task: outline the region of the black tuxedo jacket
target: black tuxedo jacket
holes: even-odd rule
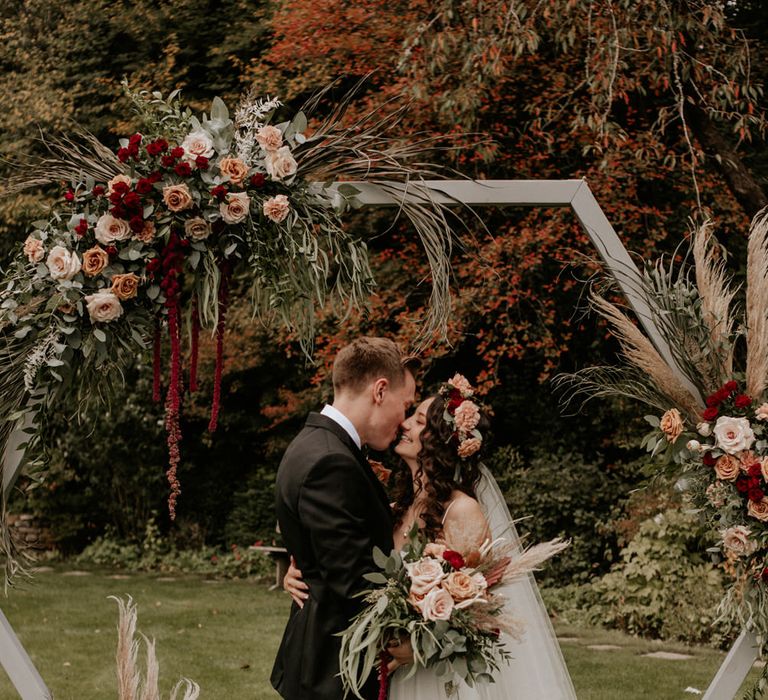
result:
[[[303,429],[288,447],[278,470],[276,490],[276,509],[282,537],[309,587],[309,596],[302,609],[293,604],[271,676],[272,685],[286,700],[339,700],[343,697],[338,658],[341,640],[336,634],[346,628],[350,620],[361,608],[361,599],[352,597],[369,586],[362,574],[378,570],[371,557],[375,545],[388,554],[393,546],[393,522],[386,494],[362,453],[342,427],[326,416],[311,412]],[[364,695],[376,698],[376,679],[370,678]]]

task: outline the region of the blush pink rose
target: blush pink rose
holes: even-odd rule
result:
[[[183,157],[187,162],[193,161],[198,157],[202,157],[210,159],[214,154],[213,142],[210,135],[202,129],[198,129],[189,133],[182,142],[181,145],[185,152]]]
[[[241,192],[239,193],[231,193],[227,195],[226,201],[220,204],[220,212],[223,220],[228,224],[235,224],[240,223],[246,219],[249,213],[250,203],[250,199],[246,193]]]
[[[281,194],[266,200],[263,205],[263,212],[265,216],[275,223],[279,223],[285,220],[290,210],[290,205],[287,196]]]
[[[457,452],[460,458],[466,458],[476,453],[480,448],[482,443],[481,439],[474,437],[462,441],[459,445]]]
[[[117,296],[110,291],[101,291],[94,294],[85,296],[85,299],[90,318],[92,322],[110,322],[115,320],[121,316],[123,312],[122,306]]]
[[[265,166],[268,174],[275,180],[282,180],[291,176],[297,172],[297,163],[293,157],[288,146],[284,146],[275,151],[270,151],[267,155],[265,162]]]
[[[454,415],[455,425],[458,430],[469,433],[476,427],[480,419],[480,414],[479,407],[472,401],[466,400],[457,407]]]
[[[453,598],[447,591],[441,588],[434,588],[426,594],[420,605],[420,609],[424,620],[430,621],[449,620],[455,605]]]
[[[473,390],[470,383],[463,375],[456,373],[447,383],[460,391],[463,397],[467,397],[472,396]]]
[[[122,219],[115,218],[111,214],[105,213],[98,220],[95,227],[95,236],[98,241],[104,245],[109,245],[116,241],[126,240],[131,237],[132,232],[128,222]]]
[[[407,573],[411,581],[410,592],[418,596],[423,596],[433,589],[438,586],[445,575],[439,561],[430,557],[425,557],[416,562],[407,563],[405,566]]]
[[[45,257],[45,250],[42,241],[30,235],[25,241],[23,249],[24,254],[26,255],[30,263],[38,263]]]
[[[52,278],[57,280],[61,279],[68,280],[72,279],[81,269],[81,262],[76,253],[70,251],[64,247],[57,245],[52,248],[47,258],[46,263]]]
[[[282,146],[283,138],[282,132],[278,128],[268,125],[263,127],[257,132],[256,137],[257,141],[264,150],[270,152],[275,151]]]

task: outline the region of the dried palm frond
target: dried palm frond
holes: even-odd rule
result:
[[[768,210],[764,209],[753,220],[749,234],[746,279],[746,389],[749,396],[760,397],[768,384]]]
[[[623,354],[629,363],[642,372],[645,372],[654,383],[658,391],[670,400],[672,406],[678,406],[692,416],[698,416],[703,408],[700,403],[683,384],[677,375],[664,360],[651,342],[617,306],[598,296],[591,295],[592,308],[612,326],[614,335],[621,345]]]
[[[4,182],[4,194],[13,195],[27,189],[63,182],[80,181],[90,177],[97,181],[106,182],[118,174],[124,172],[124,168],[112,151],[101,143],[93,134],[79,127],[74,127],[74,137],[41,135],[39,139],[47,151],[47,155],[31,159],[27,162],[14,167],[21,172]]]
[[[184,678],[177,682],[172,691],[170,698],[170,700],[177,700],[178,691],[181,691],[183,685],[183,696],[178,700],[197,700],[200,694],[200,688],[198,684],[188,679]]]
[[[692,251],[695,265],[696,286],[701,303],[701,316],[710,333],[710,341],[713,352],[707,353],[709,360],[719,371],[711,377],[710,386],[716,386],[729,380],[733,374],[733,346],[730,340],[733,332],[734,323],[730,307],[737,290],[730,287],[724,261],[716,259],[711,222],[706,222],[694,231]]]
[[[364,83],[364,78],[344,95],[304,144],[297,148],[295,153],[299,172],[305,179],[326,182],[338,179],[349,180],[363,180],[379,187],[391,198],[391,204],[399,207],[398,218],[402,215],[413,225],[427,256],[432,286],[429,308],[418,339],[413,340],[417,350],[436,334],[445,335],[451,302],[449,290],[450,274],[450,260],[454,239],[449,220],[452,215],[448,207],[433,198],[424,180],[458,175],[453,170],[424,162],[427,154],[442,150],[457,150],[445,137],[435,137],[422,134],[410,135],[406,142],[391,135],[407,114],[411,105],[407,104],[388,112],[392,99],[350,125],[344,125],[342,121],[354,97]],[[311,114],[335,84],[331,84],[308,101],[302,111]]]
[[[669,408],[669,399],[658,390],[647,374],[634,367],[594,366],[581,369],[576,372],[559,374],[553,380],[554,389],[561,395],[560,403],[561,409],[575,414],[581,412],[588,402],[596,398],[613,397],[638,401],[662,413]]]

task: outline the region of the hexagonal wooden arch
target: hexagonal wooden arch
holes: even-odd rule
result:
[[[656,327],[650,308],[641,291],[638,270],[595,198],[585,180],[440,180],[425,182],[426,188],[402,186],[402,197],[423,199],[425,195],[444,205],[466,205],[473,208],[486,206],[507,207],[571,207],[606,266],[611,271],[655,347],[674,370],[678,368],[669,348]],[[22,700],[48,700],[52,695],[4,615],[0,610],[0,660]],[[705,695],[703,700],[729,700],[734,697],[756,658],[755,637],[745,630],[736,642]],[[23,438],[20,425],[9,441],[2,463],[2,478],[7,493],[17,477],[22,455],[17,449]],[[364,206],[399,206],[401,200],[372,183],[354,182],[360,192],[359,199]],[[696,397],[698,392],[678,369],[679,377]]]

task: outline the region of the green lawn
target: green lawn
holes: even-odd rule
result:
[[[59,568],[52,572],[38,574],[33,584],[22,590],[14,590],[1,605],[57,700],[104,700],[116,697],[113,659],[116,636],[117,607],[107,596],[131,594],[139,606],[139,630],[156,639],[161,669],[161,688],[165,696],[178,677],[187,676],[201,684],[201,698],[235,700],[276,699],[267,679],[288,609],[288,598],[280,592],[270,592],[263,583],[240,581],[212,582],[193,577],[162,581],[157,576],[134,575],[127,579],[112,579],[110,572],[94,570],[87,576],[73,576]],[[607,700],[626,699],[683,700],[698,697],[684,692],[688,686],[704,690],[724,657],[714,650],[642,641],[618,633],[559,624],[556,629],[580,700]],[[641,654],[660,649],[692,654],[692,660],[672,661],[644,658]],[[0,679],[0,699],[17,697],[4,674]],[[592,644],[620,646],[617,650],[596,651],[586,648]]]

